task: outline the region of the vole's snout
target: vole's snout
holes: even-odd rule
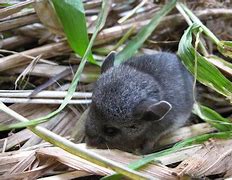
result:
[[[88,137],[87,135],[86,140],[87,145],[92,146],[93,146],[93,147],[98,145],[99,144],[103,143],[103,138],[99,137]]]
[[[87,145],[91,147],[95,147],[103,149],[107,148],[107,145],[104,139],[105,138],[99,137],[101,136],[94,137],[90,137],[86,136],[86,141]]]
[[[105,144],[105,139],[103,137],[99,136],[99,132],[98,127],[96,124],[97,123],[87,123],[85,127],[85,140],[88,146],[100,148],[104,148],[105,147],[100,147]]]

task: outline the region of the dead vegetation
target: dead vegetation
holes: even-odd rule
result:
[[[27,1],[8,1],[14,5],[6,7],[2,6],[0,10],[0,30],[1,34],[0,47],[0,100],[13,110],[28,119],[34,119],[45,116],[56,109],[62,103],[81,58],[75,55],[66,41],[62,28],[52,21],[47,21],[51,15],[48,8],[38,1],[29,0]],[[1,132],[0,147],[0,179],[32,179],[36,178],[41,180],[54,179],[72,179],[85,176],[94,175],[103,176],[116,173],[111,170],[100,166],[73,155],[44,141],[27,129],[20,129]],[[232,140],[223,140],[213,139],[203,144],[190,146],[168,155],[157,158],[155,162],[140,170],[141,177],[155,179],[178,179],[188,177],[200,178],[205,177],[213,178],[232,177],[232,158]],[[124,46],[123,36],[128,33],[129,39],[140,30],[163,5],[165,1],[154,2],[149,0],[145,1],[129,1],[113,0],[110,14],[103,29],[97,36],[92,50],[95,58],[100,61],[112,50],[120,51]],[[78,88],[69,104],[64,110],[47,122],[40,125],[61,136],[79,143],[83,141],[83,121],[79,119],[89,103],[91,98],[91,89],[100,72],[99,67],[88,63],[81,76]],[[227,1],[206,0],[208,1],[186,1],[187,5],[217,37],[226,40],[232,40],[232,3]],[[174,9],[170,14],[163,19],[157,28],[144,44],[138,53],[153,53],[157,51],[176,51],[180,39],[187,26],[184,18]],[[161,146],[170,145],[187,138],[216,131],[210,125],[201,121],[197,117],[193,117],[188,125],[167,136],[160,142]],[[230,116],[232,109],[228,102],[210,89],[199,85],[197,98],[204,104],[214,109],[226,118]],[[88,149],[91,151],[124,166],[141,158],[141,157],[116,150],[104,150]],[[94,0],[90,1],[84,1],[88,31],[91,37],[95,27],[95,22],[101,6],[101,0]],[[28,97],[34,88],[46,82],[51,77],[55,78],[50,86],[30,99]],[[0,111],[0,124],[10,124],[18,122],[14,118]],[[139,9],[126,20],[122,19],[141,3],[143,3]],[[215,49],[211,42],[206,40],[209,53],[213,53]],[[86,149],[85,144],[77,144],[78,147]],[[58,76],[65,71],[67,76]],[[120,39],[122,43],[118,44]]]

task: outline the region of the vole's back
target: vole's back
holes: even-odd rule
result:
[[[189,113],[189,109],[192,109],[193,99],[193,79],[192,77],[177,57],[177,56],[171,53],[160,53],[152,55],[147,55],[131,58],[123,64],[134,68],[145,73],[149,74],[157,81],[161,88],[163,92],[163,99],[171,103],[178,112],[186,112],[186,109]]]

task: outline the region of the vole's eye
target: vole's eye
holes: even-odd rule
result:
[[[127,128],[132,129],[136,129],[136,126],[134,125],[130,125],[132,126],[128,126]]]
[[[104,126],[103,131],[107,136],[111,136],[112,137],[118,134],[119,133],[119,129],[118,129],[114,127],[105,127]]]

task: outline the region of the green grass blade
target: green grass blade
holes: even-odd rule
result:
[[[38,119],[27,122],[20,122],[7,125],[1,124],[0,125],[0,132],[3,131],[14,129],[23,128],[31,126],[35,126],[36,125],[47,121],[47,119],[39,119],[37,120]]]
[[[192,21],[203,29],[203,31],[212,41],[213,42],[217,45],[217,48],[224,56],[232,58],[232,41],[220,41],[205,25],[200,21],[198,17],[194,15],[190,9],[188,9],[188,7],[182,3],[178,2],[177,5],[181,10],[185,11],[185,12]]]
[[[2,7],[6,7],[11,6],[14,4],[6,3],[0,3],[1,8]]]
[[[215,55],[211,55],[207,56],[207,61],[208,61],[213,64],[220,69],[226,72],[231,75],[232,75],[232,64],[229,62]]]
[[[207,122],[220,131],[232,131],[232,121],[226,118],[224,118],[219,114],[211,109],[205,106],[203,106],[199,104],[195,103],[194,105],[193,112],[195,114],[199,116],[199,117]]]
[[[136,51],[140,48],[145,41],[151,34],[157,26],[164,16],[168,14],[175,6],[177,0],[173,0],[169,3],[168,3],[157,13],[155,15],[147,25],[143,27],[135,37],[134,39],[130,41],[122,51],[117,54],[116,58],[115,65],[117,65],[124,61],[133,56]]]
[[[57,114],[65,108],[69,101],[72,97],[80,78],[80,76],[82,72],[86,62],[87,62],[87,58],[91,51],[91,49],[98,33],[104,25],[108,14],[111,3],[111,1],[103,0],[102,5],[102,10],[101,10],[97,20],[97,25],[93,35],[91,38],[90,42],[84,55],[78,68],[76,73],[75,73],[74,77],[70,86],[67,94],[63,102],[58,109],[51,113],[46,116],[32,120],[29,122],[21,122],[9,125],[0,125],[0,131],[11,129],[12,129],[12,127],[16,128],[20,128],[30,126],[34,126],[40,123],[42,123],[48,121],[49,119]]]
[[[232,41],[220,41],[218,44],[217,48],[221,54],[222,53],[224,56],[232,58]]]
[[[78,54],[82,57],[84,56],[86,50],[89,43],[88,35],[87,30],[85,16],[85,12],[82,0],[61,0],[63,1],[57,0],[52,0],[54,7],[59,18],[62,24],[69,43],[72,49]],[[91,51],[88,56],[89,61],[93,63],[95,63],[95,61],[93,57]]]
[[[194,76],[195,73],[197,77],[196,77],[198,81],[207,86],[210,87],[216,91],[230,99],[231,99],[232,85],[232,83],[214,66],[206,60],[206,57],[202,56],[196,51],[192,45],[192,35],[194,31],[199,31],[199,26],[195,24],[194,24],[188,28],[183,35],[180,41],[177,53],[186,67]],[[194,71],[195,64],[197,65],[197,72]],[[195,63],[195,59],[198,61]]]
[[[178,4],[186,13],[193,22],[195,24],[196,24],[201,27],[206,35],[216,44],[218,44],[220,41],[205,25],[200,21],[198,17],[194,15],[190,9],[182,3],[178,2]]]

